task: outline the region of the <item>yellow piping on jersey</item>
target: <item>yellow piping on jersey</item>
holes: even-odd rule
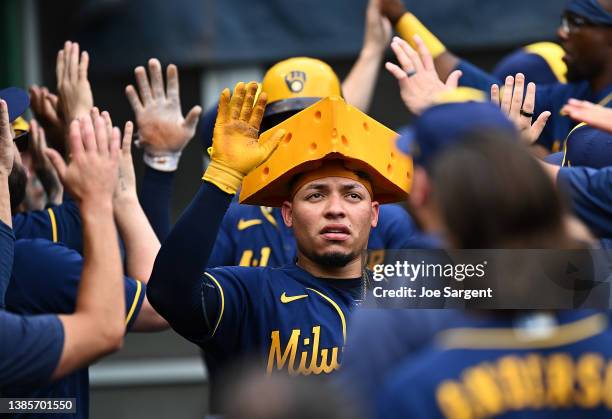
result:
[[[334,307],[338,313],[340,317],[342,325],[343,339],[344,344],[346,344],[346,322],[345,317],[342,311],[336,302],[335,302],[329,297],[325,295],[319,291],[312,288],[305,288],[307,289],[314,292],[318,294],[331,304]]]
[[[56,243],[58,240],[58,236],[56,218],[52,208],[48,208],[47,211],[49,215],[51,223],[52,233],[52,242]]]
[[[562,167],[565,166],[567,150],[567,143],[571,134],[577,129],[588,124],[582,122],[574,127],[568,134],[563,144],[563,157],[561,165]]]
[[[218,328],[222,318],[222,316],[224,312],[224,293],[222,288],[219,282],[211,275],[207,272],[203,273],[210,278],[215,284],[218,287],[221,299],[221,307],[219,316],[217,320],[217,322],[212,332],[211,337],[215,335],[216,331]]]
[[[439,333],[436,339],[445,349],[523,349],[550,348],[574,343],[588,338],[603,332],[606,328],[608,323],[606,316],[602,314],[596,314],[565,325],[557,326],[550,337],[526,341],[517,337],[516,330],[511,328],[460,328],[447,330]]]
[[[130,309],[126,318],[125,325],[127,326],[129,323],[136,309],[142,289],[142,284],[140,281],[136,280],[137,288],[135,296]]]
[[[277,222],[270,212],[274,209],[271,207],[260,206],[260,209],[263,215],[273,226],[278,228]]]

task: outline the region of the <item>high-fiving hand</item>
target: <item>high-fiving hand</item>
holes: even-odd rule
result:
[[[512,120],[519,131],[525,143],[530,145],[536,142],[542,132],[551,113],[547,111],[541,113],[532,125],[533,114],[535,107],[536,84],[529,83],[523,100],[525,77],[522,73],[518,73],[515,77],[510,76],[506,77],[501,99],[499,86],[494,83],[491,87],[491,101],[501,107],[502,112]]]
[[[463,73],[458,70],[452,72],[445,83],[439,78],[431,55],[421,38],[416,34],[414,40],[419,50],[418,54],[407,42],[398,37],[394,37],[392,42],[391,47],[396,56],[400,66],[389,62],[385,64],[386,69],[396,78],[399,84],[401,97],[408,110],[419,116],[423,111],[434,103],[437,96],[442,93],[457,88],[459,79]]]
[[[167,85],[165,90],[160,61],[151,58],[148,63],[150,82],[144,67],[140,66],[135,69],[136,82],[140,96],[133,85],[128,85],[125,91],[127,97],[134,112],[139,136],[139,146],[144,147],[145,151],[154,155],[180,152],[194,136],[197,124],[202,110],[200,106],[194,106],[184,118],[181,108],[178,73],[177,67],[173,64],[168,65],[166,72]]]
[[[241,184],[243,177],[266,160],[275,149],[284,135],[284,131],[280,130],[263,144],[258,139],[260,126],[266,103],[266,97],[265,93],[260,94],[256,102],[255,98],[258,86],[256,82],[251,82],[246,85],[240,81],[235,87],[233,96],[227,88],[221,93],[219,101],[218,114],[213,134],[213,145],[209,151],[211,163],[205,173],[203,178],[228,193],[236,193]]]

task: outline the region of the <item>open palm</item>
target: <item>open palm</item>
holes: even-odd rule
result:
[[[150,84],[144,67],[136,67],[135,72],[140,97],[132,85],[127,86],[126,94],[134,112],[139,135],[140,146],[144,147],[149,153],[154,154],[172,152],[180,152],[188,143],[194,135],[201,111],[200,106],[194,106],[184,118],[183,116],[180,101],[178,74],[176,66],[171,64],[167,68],[167,90],[164,89],[161,66],[157,59],[150,59],[149,66]]]

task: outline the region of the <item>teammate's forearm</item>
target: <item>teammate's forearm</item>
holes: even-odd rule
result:
[[[384,55],[384,51],[382,51],[364,48],[347,76],[342,83],[342,91],[346,102],[356,107],[364,112],[368,112],[370,107],[379,72],[381,67],[381,63]]]
[[[165,241],[171,229],[171,224],[170,207],[174,180],[176,172],[164,172],[145,166],[145,170],[139,196],[140,201],[143,210],[160,242]]]
[[[160,248],[160,243],[151,226],[136,196],[135,197],[120,199],[114,203],[115,220],[126,249],[126,274],[131,277],[141,281],[147,283],[151,274],[154,261],[157,254]]]
[[[85,203],[81,205],[84,242],[84,260],[76,305],[75,313],[83,313],[89,315],[98,326],[100,334],[104,336],[122,336],[124,332],[125,306],[123,275],[116,229],[113,219],[112,202],[90,204]]]
[[[12,220],[10,199],[10,195],[8,183],[8,175],[0,175],[0,221],[4,222],[7,226],[12,227]]]

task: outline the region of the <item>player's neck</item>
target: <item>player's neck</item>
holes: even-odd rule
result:
[[[592,77],[590,81],[591,89],[595,92],[600,92],[608,87],[612,84],[612,60],[609,60],[607,67],[600,72],[596,76]]]
[[[362,261],[360,256],[358,256],[346,265],[342,267],[331,268],[322,266],[313,261],[300,252],[298,250],[298,255],[296,264],[300,267],[308,272],[312,275],[319,278],[350,279],[359,278],[362,274]]]

